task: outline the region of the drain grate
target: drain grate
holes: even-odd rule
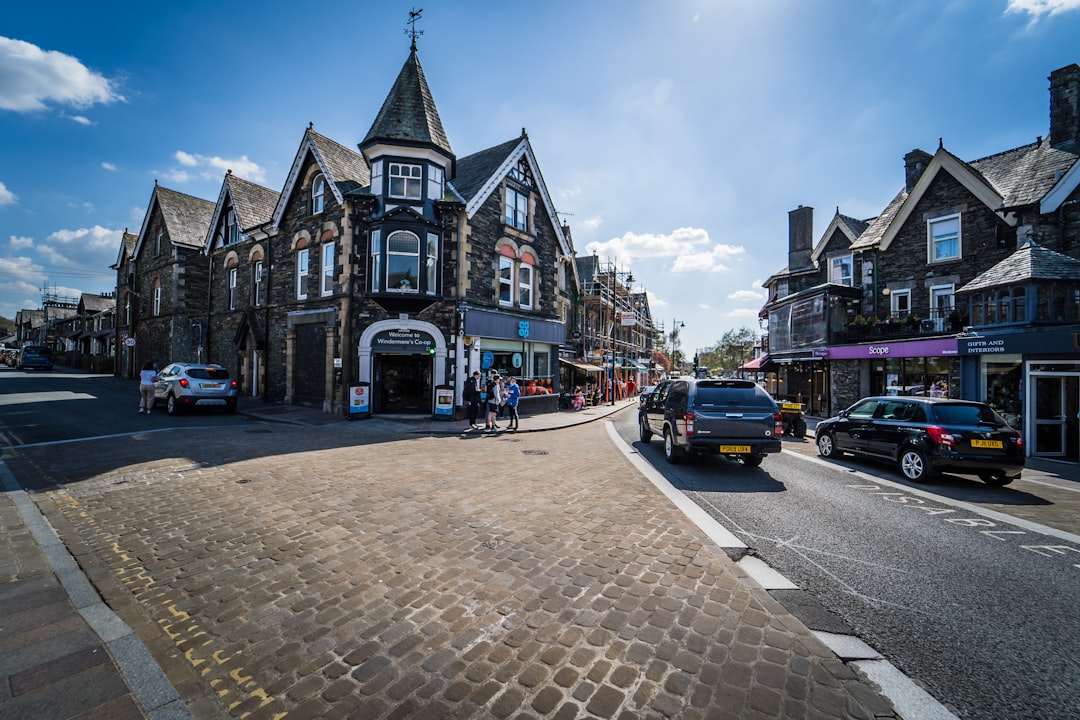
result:
[[[530,449],[526,450],[521,450],[522,454],[527,455],[548,455],[548,451],[544,450],[534,449]]]

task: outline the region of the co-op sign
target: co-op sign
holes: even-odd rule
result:
[[[372,339],[371,346],[374,351],[387,353],[421,354],[431,352],[435,347],[435,342],[431,335],[424,332],[413,330],[391,330],[377,333]]]

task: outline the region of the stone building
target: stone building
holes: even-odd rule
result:
[[[789,242],[789,265],[769,279],[767,370],[775,371],[779,394],[789,395],[793,385],[801,388],[820,415],[836,411],[869,394],[921,394],[986,400],[1008,413],[1029,438],[1028,452],[1080,459],[1080,432],[1066,421],[1080,411],[1080,361],[1075,342],[1080,326],[1080,284],[1074,259],[1080,256],[1080,111],[1080,66],[1073,64],[1050,75],[1050,132],[1048,138],[965,163],[940,143],[934,155],[917,148],[904,156],[904,185],[877,218],[852,222],[838,213],[815,253],[806,240],[809,209],[795,211]],[[1053,423],[1039,420],[1043,407],[1055,417]],[[793,373],[797,362],[813,369]]]

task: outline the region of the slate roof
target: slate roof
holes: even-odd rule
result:
[[[495,146],[469,155],[458,160],[456,174],[451,184],[467,203],[478,193],[515,148],[522,142],[523,138],[519,137]]]
[[[870,221],[866,220],[861,220],[838,213],[838,217],[847,227],[852,234],[857,239],[867,228]]]
[[[241,231],[246,231],[264,224],[271,220],[279,198],[278,192],[246,180],[230,173],[226,177],[230,198],[240,226]]]
[[[198,198],[156,185],[155,190],[158,206],[168,230],[169,239],[175,244],[197,248],[202,247],[208,228],[214,215],[216,204],[210,201]]]
[[[80,304],[84,312],[91,313],[95,313],[115,308],[115,301],[112,297],[107,298],[100,295],[83,293],[80,299]]]
[[[411,52],[360,147],[382,140],[415,144],[432,145],[452,156],[452,151],[417,55],[415,45]]]
[[[956,292],[970,292],[983,289],[1017,284],[1033,280],[1080,280],[1080,260],[1068,256],[1030,242],[1019,249],[962,287]]]
[[[361,154],[322,135],[309,128],[306,132],[324,166],[330,174],[330,180],[345,194],[370,185],[370,168]]]
[[[1077,155],[1051,147],[1047,140],[1037,142],[973,161],[969,165],[979,173],[1004,199],[1003,203],[1006,208],[1014,208],[1039,202],[1054,186],[1057,182],[1078,160]]]
[[[855,250],[859,250],[876,247],[879,243],[906,199],[908,195],[906,188],[902,188],[880,215],[869,222],[865,230],[851,246]]]

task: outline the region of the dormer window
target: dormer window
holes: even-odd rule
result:
[[[230,209],[227,214],[226,224],[227,240],[227,244],[231,245],[240,242],[240,234],[238,222],[234,211]]]
[[[389,197],[411,200],[419,200],[422,196],[422,166],[399,163],[389,163],[388,171],[389,189]]]
[[[325,206],[326,183],[324,175],[318,174],[313,181],[311,192],[311,211],[312,215],[324,212]]]
[[[845,256],[832,258],[830,262],[830,274],[829,281],[833,283],[849,286],[853,286],[853,263],[851,254]]]

